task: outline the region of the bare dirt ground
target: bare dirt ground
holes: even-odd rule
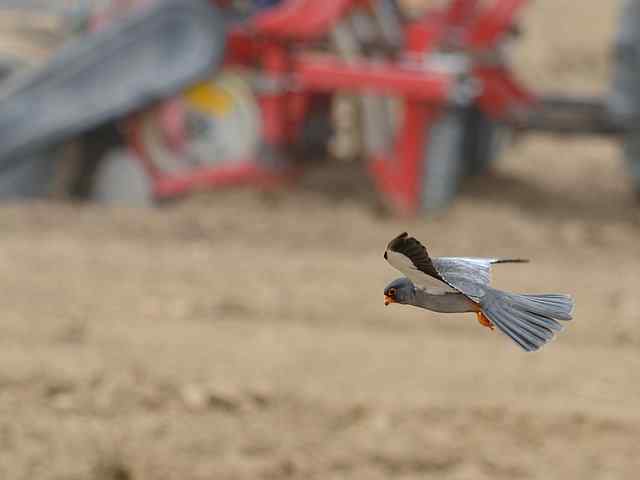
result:
[[[159,210],[115,210],[54,204],[6,206],[0,210],[0,478],[74,480],[426,478],[441,479],[633,479],[640,470],[640,277],[640,210],[633,204],[615,145],[607,140],[527,138],[509,150],[491,175],[470,184],[450,212],[408,222],[379,217],[360,194],[329,195],[304,189],[268,198],[248,191],[207,195]],[[524,292],[570,292],[577,298],[576,318],[555,342],[537,354],[523,354],[507,338],[480,327],[472,316],[444,316],[405,307],[382,306],[382,287],[397,274],[381,259],[385,243],[404,229],[423,239],[435,255],[511,255],[531,257],[533,264],[495,269],[496,286]],[[528,80],[550,89],[604,90],[607,75],[606,54],[616,8],[598,0],[580,2],[536,1],[527,12],[528,37],[519,50]]]

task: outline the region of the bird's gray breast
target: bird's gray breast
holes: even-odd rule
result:
[[[475,311],[476,304],[462,293],[454,293],[432,294],[422,289],[416,289],[415,300],[416,298],[416,305],[429,310],[442,313],[458,313]]]

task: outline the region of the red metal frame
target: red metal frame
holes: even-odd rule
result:
[[[323,35],[352,8],[360,4],[367,3],[360,0],[332,0],[328,1],[308,0],[288,0],[283,2],[278,6],[264,12],[252,20],[251,26],[262,35],[283,39],[293,39],[297,41],[303,41],[317,38]]]
[[[404,97],[404,112],[401,126],[392,151],[382,151],[375,154],[369,163],[369,170],[379,191],[385,195],[392,208],[399,214],[412,215],[419,209],[420,188],[425,137],[429,125],[437,119],[440,110],[452,93],[454,86],[454,79],[443,73],[425,71],[421,68],[403,67],[391,62],[369,62],[364,60],[346,63],[329,56],[301,55],[296,60],[295,77],[298,85],[305,91],[326,91],[333,92],[340,90],[365,91],[369,93],[389,94]]]
[[[457,28],[462,29],[476,16],[479,8],[479,0],[452,0],[446,12],[446,18],[445,25],[453,29]]]
[[[422,174],[425,167],[422,161],[423,156],[426,129],[437,117],[440,112],[421,103],[407,100],[405,104],[402,127],[393,152],[385,154],[376,155],[369,164],[369,170],[379,191],[384,193],[396,212],[403,215],[412,215],[420,208],[420,187]]]
[[[404,97],[404,116],[393,150],[375,153],[369,160],[369,170],[379,190],[399,213],[414,214],[419,208],[424,145],[429,128],[451,96],[457,81],[449,75],[425,69],[422,58],[439,48],[456,49],[476,60],[475,52],[493,50],[527,0],[496,0],[491,7],[483,9],[479,0],[452,0],[445,9],[430,12],[418,22],[407,25],[405,31],[406,49],[400,57],[410,61],[371,61],[364,58],[347,64],[334,56],[312,54],[304,50],[308,41],[326,36],[331,28],[354,8],[368,5],[369,0],[285,0],[281,4],[232,29],[228,36],[226,64],[258,66],[265,88],[256,93],[263,118],[263,143],[273,152],[284,154],[285,148],[296,140],[299,125],[307,112],[310,97],[320,92],[332,94],[342,89]],[[226,166],[199,169],[181,174],[167,174],[156,169],[142,139],[140,119],[136,116],[131,123],[131,143],[153,180],[155,194],[159,197],[172,196],[196,188],[244,183],[275,186],[290,178],[293,170],[273,172],[258,159],[249,159]],[[476,103],[490,115],[500,116],[535,101],[534,96],[518,83],[507,68],[501,65],[484,65],[478,61],[471,72],[483,87]],[[179,150],[180,137],[179,120],[168,116],[165,130],[172,143]]]
[[[306,91],[333,92],[340,90],[355,91],[373,91],[380,94],[394,95],[408,97],[414,100],[430,103],[441,103],[447,100],[453,82],[449,75],[439,72],[432,72],[419,68],[411,68],[398,65],[392,62],[372,62],[363,59],[346,63],[330,55],[302,54],[294,57],[293,77],[296,82],[296,86]]]
[[[475,50],[493,48],[499,39],[509,28],[514,23],[514,18],[521,8],[525,6],[527,0],[497,0],[494,5],[478,15],[471,23],[465,42],[471,49]]]
[[[500,118],[510,114],[518,114],[521,110],[530,108],[537,100],[537,97],[516,80],[503,66],[476,66],[474,69],[474,76],[482,82],[482,91],[476,101],[481,108],[492,117],[496,118]]]

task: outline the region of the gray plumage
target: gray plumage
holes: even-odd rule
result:
[[[564,329],[558,320],[567,321],[572,319],[571,313],[573,309],[574,303],[570,296],[557,294],[539,295],[528,295],[508,293],[488,287],[480,302],[480,306],[483,312],[501,332],[507,335],[526,351],[535,351],[553,339],[556,333]]]
[[[432,263],[437,271],[445,282],[460,292],[477,301],[481,298],[485,291],[485,287],[489,285],[491,280],[490,275],[491,265],[506,263],[525,263],[529,260],[521,259],[479,258],[459,257],[438,257],[432,259]]]
[[[574,302],[570,296],[559,294],[537,295],[526,295],[504,292],[490,287],[490,272],[492,264],[505,263],[521,263],[527,261],[520,259],[442,257],[430,259],[426,249],[415,239],[404,232],[390,242],[383,257],[393,266],[405,274],[406,278],[394,280],[385,289],[385,299],[393,298],[392,302],[412,305],[441,313],[480,312],[494,325],[526,351],[534,351],[553,339],[556,333],[563,329],[559,321],[571,321]]]

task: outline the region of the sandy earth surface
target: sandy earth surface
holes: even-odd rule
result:
[[[269,197],[250,192],[217,193],[157,210],[118,210],[48,203],[0,208],[0,478],[74,480],[427,478],[440,479],[633,479],[640,469],[640,241],[640,210],[633,204],[615,145],[607,140],[531,138],[512,147],[490,175],[469,185],[449,212],[407,222],[380,217],[363,195],[341,185],[309,188]],[[524,354],[505,337],[480,327],[471,315],[444,316],[405,307],[382,305],[382,287],[397,274],[381,259],[385,243],[405,228],[424,240],[434,255],[528,256],[534,263],[495,269],[496,286],[520,292],[570,292],[577,298],[576,318],[555,342],[537,354]],[[537,1],[527,12],[528,37],[520,48],[529,81],[551,88],[595,91],[604,88],[607,74],[605,42],[610,38],[615,9],[598,0],[581,1],[579,11],[571,10],[572,1]]]

